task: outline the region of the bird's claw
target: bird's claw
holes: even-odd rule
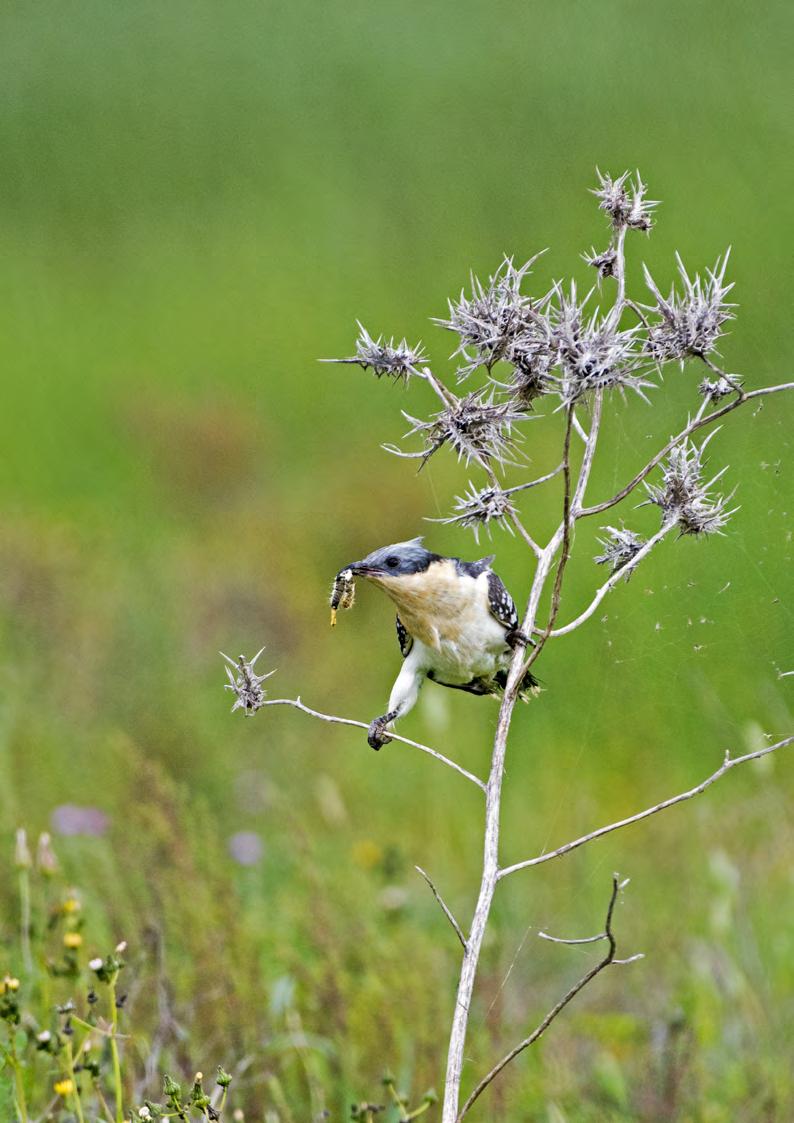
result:
[[[506,641],[510,647],[514,649],[519,646],[524,647],[535,646],[534,640],[520,629],[516,628],[507,633],[506,637]]]
[[[392,737],[387,734],[385,730],[390,721],[394,720],[396,713],[392,712],[375,719],[370,723],[367,737],[368,743],[373,750],[378,751],[386,744],[392,741]]]

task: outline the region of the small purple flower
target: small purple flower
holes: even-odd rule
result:
[[[99,808],[68,803],[60,805],[53,809],[50,819],[52,828],[55,833],[66,836],[77,836],[82,835],[96,837],[102,837],[106,832],[109,825],[109,819],[106,813]]]
[[[258,865],[262,860],[264,853],[264,847],[261,837],[254,831],[238,831],[228,839],[228,849],[230,856],[239,864],[246,867]]]

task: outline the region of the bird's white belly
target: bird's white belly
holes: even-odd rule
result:
[[[462,640],[446,640],[440,636],[438,646],[432,649],[426,649],[426,664],[433,672],[433,677],[442,682],[464,685],[476,678],[490,679],[499,669],[509,664],[510,650],[504,640],[504,630],[500,629],[500,634],[496,643],[483,642],[487,637],[480,637],[481,642],[476,642],[474,637],[466,637]]]

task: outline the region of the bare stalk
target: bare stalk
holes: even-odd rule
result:
[[[673,528],[677,524],[674,518],[665,521],[659,531],[654,535],[641,547],[633,558],[622,567],[614,572],[610,577],[597,591],[588,607],[573,620],[569,623],[548,633],[550,637],[554,638],[568,634],[576,629],[592,616],[609,591],[623,579],[628,577],[639,564],[653,549]]]
[[[467,942],[459,925],[453,914],[444,901],[429,875],[420,866],[415,866],[415,868],[425,881],[431,890],[435,898],[443,912],[456,934],[465,952],[467,946]]]
[[[513,656],[499,713],[492,757],[491,769],[487,786],[482,873],[478,898],[462,960],[450,1033],[442,1114],[442,1123],[454,1123],[457,1119],[465,1044],[469,1013],[483,940],[498,879],[501,794],[508,734],[524,670],[523,652],[519,647]],[[536,617],[541,593],[551,568],[553,555],[545,550],[538,563],[522,627],[525,634],[531,634]]]
[[[482,780],[451,759],[432,748],[404,737],[396,733],[390,732],[389,736],[394,740],[415,748],[431,756],[455,771],[485,792],[486,786]],[[271,706],[283,705],[290,706],[318,719],[330,723],[356,727],[366,730],[369,728],[368,723],[352,719],[342,718],[317,711],[305,705],[299,697],[295,699],[267,699],[260,705]]]
[[[458,1123],[462,1120],[477,1100],[504,1068],[522,1052],[537,1041],[556,1018],[575,997],[602,971],[610,965],[631,962],[643,957],[638,955],[622,960],[616,959],[617,943],[612,928],[614,907],[619,893],[626,883],[621,881],[615,873],[612,880],[612,889],[608,903],[604,932],[586,940],[555,940],[560,943],[588,943],[604,940],[608,941],[608,949],[603,958],[585,973],[548,1012],[535,1029],[504,1056],[479,1082],[463,1105],[457,1118]]]
[[[736,757],[731,757],[728,750],[721,766],[695,787],[663,801],[635,814],[592,831],[549,852],[516,863],[501,869],[498,875],[500,879],[520,870],[536,866],[560,857],[594,840],[643,820],[679,803],[689,800],[700,794],[734,768],[750,761],[762,758],[794,743],[794,736],[789,736],[770,746]]]
[[[654,468],[659,465],[672,449],[699,429],[711,424],[747,402],[772,394],[794,389],[794,381],[745,392],[739,390],[735,399],[709,414],[697,417],[686,425],[675,437],[671,438],[651,460],[622,489],[609,499],[581,510],[578,516],[583,517],[602,513],[621,502],[641,483],[645,480]]]

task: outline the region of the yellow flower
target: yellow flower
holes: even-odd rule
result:
[[[17,991],[20,986],[20,981],[18,978],[6,975],[0,984],[0,993],[13,992]]]
[[[74,1081],[70,1078],[65,1078],[54,1083],[54,1090],[56,1094],[62,1097],[69,1097],[74,1091]]]
[[[370,870],[377,866],[383,859],[383,852],[381,847],[375,842],[369,839],[361,839],[354,844],[352,848],[352,856],[354,861],[360,866],[365,869]]]
[[[69,896],[63,901],[62,908],[63,912],[67,914],[72,914],[79,911],[81,908],[81,902],[74,896]]]
[[[64,946],[68,949],[77,949],[82,945],[83,941],[82,935],[78,932],[65,932],[63,939]]]

